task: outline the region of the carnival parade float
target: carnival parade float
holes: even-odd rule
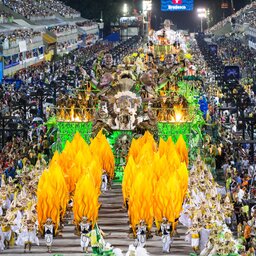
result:
[[[127,212],[129,222],[129,236],[134,242],[130,252],[140,256],[147,255],[146,251],[136,251],[144,249],[148,239],[152,238],[154,232],[161,237],[163,253],[169,253],[177,230],[178,222],[182,223],[188,230],[187,235],[195,254],[201,250],[202,255],[221,253],[225,256],[237,251],[238,244],[225,222],[230,214],[229,196],[225,200],[225,210],[220,210],[221,201],[217,194],[218,187],[203,160],[200,159],[200,147],[202,139],[202,127],[207,114],[207,105],[204,96],[200,94],[202,83],[198,75],[189,46],[190,41],[183,36],[170,30],[170,22],[166,21],[162,30],[155,32],[150,30],[148,43],[129,54],[118,65],[114,65],[112,55],[107,53],[95,61],[93,69],[90,75],[82,68],[84,77],[84,85],[70,97],[60,99],[54,111],[57,129],[57,135],[54,149],[55,153],[48,169],[44,171],[39,181],[37,193],[38,199],[37,203],[39,227],[43,229],[49,219],[53,221],[56,232],[61,232],[61,221],[66,215],[74,216],[76,234],[80,235],[82,251],[87,252],[90,244],[94,255],[121,255],[123,254],[104,240],[104,232],[99,228],[97,223],[100,206],[99,195],[107,191],[112,182],[122,183],[123,210]],[[56,188],[60,193],[59,199],[46,206],[53,198],[53,191],[49,188],[45,194],[46,187]],[[200,197],[207,187],[215,197],[210,200],[207,193]],[[213,209],[218,208],[216,215],[209,217],[209,209]],[[200,187],[194,180],[203,176]],[[230,246],[224,246],[226,236],[231,242]],[[205,206],[205,200],[212,205]],[[219,242],[213,244],[213,239]]]
[[[158,143],[161,137],[165,141],[171,137],[175,143],[181,134],[190,150],[190,155],[196,154],[197,146],[201,138],[201,127],[204,122],[203,115],[199,105],[199,91],[201,83],[195,79],[183,80],[188,77],[195,78],[197,73],[192,63],[192,58],[184,38],[178,43],[173,45],[164,32],[160,31],[156,39],[144,49],[140,48],[124,58],[123,62],[115,66],[111,55],[106,53],[102,61],[95,63],[92,78],[85,71],[85,83],[83,89],[77,92],[72,99],[60,101],[56,110],[56,116],[58,132],[56,148],[61,151],[67,142],[71,140],[76,132],[80,133],[87,143],[102,129],[110,144],[115,156],[115,178],[122,181],[123,169],[127,161],[127,155],[132,139],[141,137],[146,131],[150,132]]]

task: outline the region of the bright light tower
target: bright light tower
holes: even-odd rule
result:
[[[151,28],[151,21],[152,5],[152,0],[143,0],[142,4],[144,5],[142,7],[143,11],[143,15],[146,16],[147,16],[148,24],[148,32]]]
[[[128,13],[128,7],[127,3],[124,3],[123,8],[123,13],[125,17]]]
[[[203,19],[207,17],[207,10],[204,8],[198,8],[197,11],[199,19],[200,17],[201,23],[201,32],[203,32]]]
[[[146,14],[147,14],[148,11],[152,11],[152,1],[150,0],[144,0],[143,3],[143,13]]]

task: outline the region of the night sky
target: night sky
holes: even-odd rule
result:
[[[223,11],[220,7],[222,2],[225,2],[230,4],[231,0],[195,0],[194,11],[188,12],[161,12],[161,0],[152,0],[153,4],[152,22],[152,26],[156,31],[162,26],[159,24],[163,23],[164,19],[171,19],[178,29],[189,29],[190,32],[195,32],[199,30],[200,24],[200,20],[197,16],[196,9],[202,7],[210,9],[211,17],[209,26],[211,26],[215,24],[223,18]],[[74,0],[61,0],[63,1],[77,10],[81,11],[83,17],[91,19],[99,20],[101,16],[101,11],[103,14],[103,18],[104,20],[106,33],[110,33],[110,22],[116,21],[119,17],[123,15],[122,12],[124,3],[128,4],[130,11],[130,15],[132,15],[132,10],[136,8],[138,12],[142,11],[142,0]],[[233,0],[236,10],[237,10],[244,6],[252,0]],[[225,11],[225,16],[229,16],[232,12],[230,7],[229,9]],[[203,28],[207,28],[207,24],[205,23]]]
[[[210,9],[211,15],[211,25],[215,24],[218,21],[222,19],[223,15],[223,11],[220,7],[222,2],[228,2],[230,5],[230,0],[210,0],[206,1],[202,0],[194,0],[194,11],[188,12],[161,12],[161,5],[160,0],[152,0],[153,4],[152,25],[154,29],[159,29],[160,25],[166,18],[171,19],[178,29],[189,29],[191,33],[198,31],[200,24],[200,20],[197,16],[196,9],[202,7]],[[236,11],[237,10],[246,5],[250,1],[242,0],[233,0]],[[231,14],[231,8],[225,11],[224,15],[227,16]],[[205,22],[204,26],[206,29],[207,25]]]

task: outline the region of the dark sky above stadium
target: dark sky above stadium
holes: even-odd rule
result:
[[[200,25],[200,20],[197,16],[196,9],[202,7],[210,9],[211,17],[211,23],[212,25],[218,21],[222,19],[223,15],[227,16],[231,14],[231,8],[223,11],[221,8],[221,3],[224,2],[229,3],[229,7],[231,7],[231,0],[194,0],[194,11],[190,12],[161,12],[161,5],[160,0],[152,0],[153,4],[153,10],[152,21],[153,27],[158,28],[163,20],[167,18],[172,20],[174,24],[176,24],[179,29],[190,29],[191,32],[198,30]],[[248,3],[250,3],[250,0],[233,0],[235,9],[237,10],[244,6]],[[204,26],[206,27],[207,25],[205,22]]]
[[[200,21],[195,10],[199,7],[204,7],[210,9],[211,17],[211,21],[210,25],[214,25],[218,21],[222,19],[223,15],[223,10],[221,10],[221,3],[225,2],[229,3],[229,8],[231,0],[195,0],[194,11],[190,12],[161,12],[161,0],[152,0],[153,4],[152,24],[154,29],[159,29],[162,22],[166,19],[171,19],[173,23],[177,25],[178,29],[189,29],[191,33],[198,30],[200,26]],[[133,7],[139,11],[142,11],[142,0],[62,0],[74,8],[80,11],[84,17],[91,19],[95,19],[99,20],[102,12],[105,24],[105,28],[109,29],[110,22],[113,21],[122,15],[122,10],[124,3],[128,4],[130,11],[131,15]],[[236,11],[237,10],[244,6],[252,0],[233,0]],[[230,9],[225,11],[224,15],[227,16],[231,14],[231,7]],[[208,24],[204,24],[205,29]]]

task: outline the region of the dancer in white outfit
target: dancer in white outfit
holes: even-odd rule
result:
[[[49,253],[51,253],[52,244],[53,242],[54,226],[52,222],[52,219],[50,218],[48,218],[44,226],[44,230],[45,238],[46,245]]]
[[[105,170],[103,170],[102,178],[102,182],[101,189],[103,193],[107,191],[108,179],[107,174]]]
[[[172,234],[172,224],[168,222],[169,221],[165,218],[163,218],[163,221],[161,225],[162,238],[163,248],[163,253],[167,252],[168,253],[170,252],[170,248],[173,241]]]
[[[17,241],[16,242],[17,245],[24,246],[24,253],[26,253],[26,249],[28,248],[29,252],[31,252],[32,244],[40,245],[39,244],[39,240],[37,236],[36,235],[36,230],[35,225],[31,220],[27,220],[26,225],[22,227],[22,230],[18,237]]]
[[[146,242],[146,226],[144,220],[141,220],[139,226],[138,224],[137,233],[137,247],[144,247]]]
[[[2,230],[2,228],[0,225],[0,253],[2,250],[3,252],[5,247],[4,242],[4,238]]]
[[[88,220],[87,222],[87,217],[83,217],[81,222],[80,225],[80,235],[81,233],[80,239],[80,243],[82,248],[82,252],[84,252],[88,253],[88,249],[90,241],[90,232],[92,227],[90,222]]]

